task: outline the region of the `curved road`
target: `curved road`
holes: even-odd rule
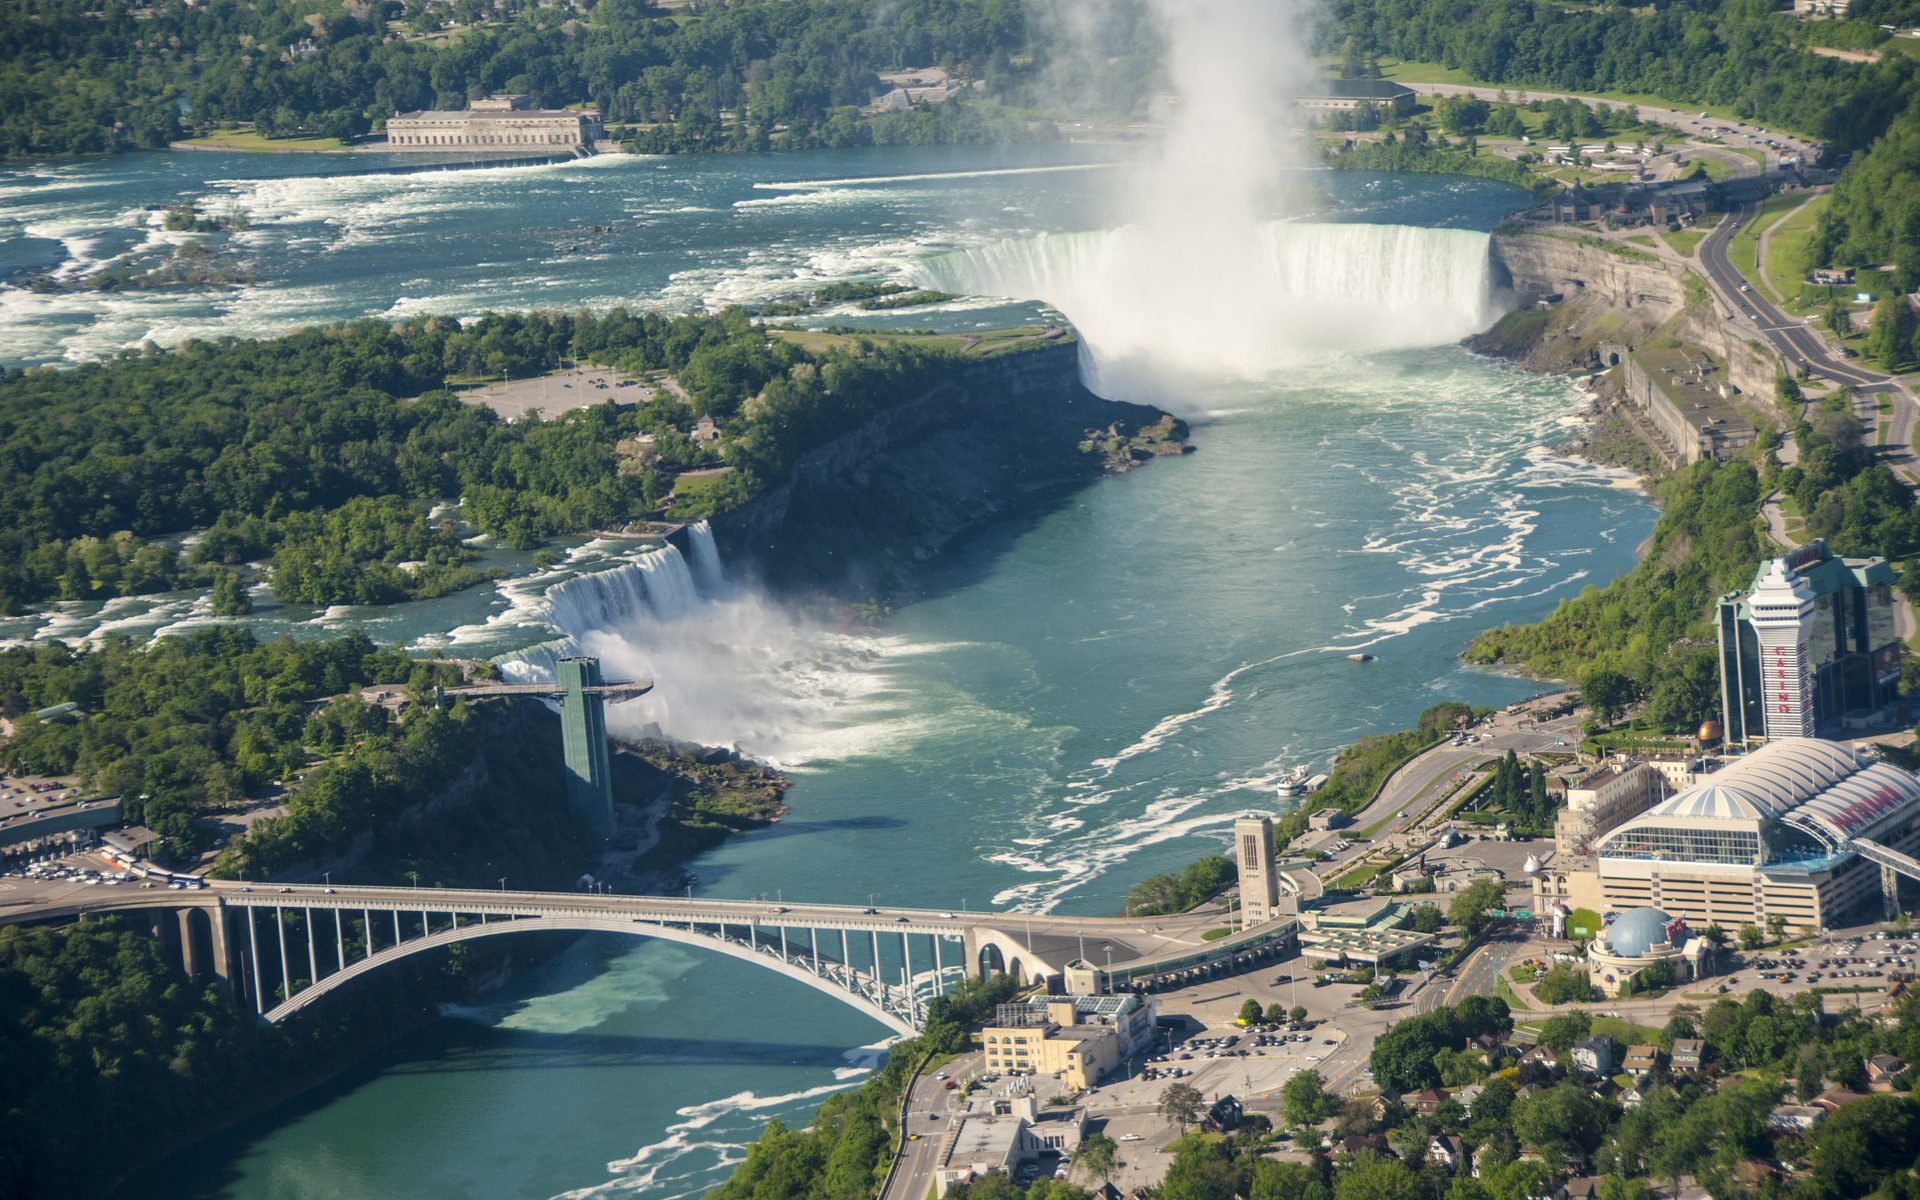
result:
[[[1697,253],[1703,270],[1725,304],[1751,322],[1761,337],[1790,364],[1803,366],[1819,377],[1854,388],[1859,395],[1888,394],[1895,408],[1883,459],[1910,483],[1920,481],[1920,465],[1913,453],[1914,432],[1920,409],[1911,393],[1896,378],[1855,365],[1834,353],[1823,335],[1804,321],[1788,316],[1760,293],[1751,289],[1727,256],[1727,247],[1737,230],[1754,216],[1754,206],[1748,205],[1729,215],[1701,242]]]

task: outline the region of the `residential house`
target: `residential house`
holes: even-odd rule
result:
[[[1626,1109],[1637,1108],[1644,1100],[1644,1095],[1638,1087],[1632,1087],[1623,1092],[1619,1098],[1621,1105]]]
[[[1372,1100],[1371,1108],[1375,1120],[1384,1120],[1393,1106],[1403,1103],[1403,1095],[1393,1088],[1383,1088]]]
[[[1867,1059],[1865,1065],[1869,1090],[1877,1092],[1889,1092],[1897,1089],[1907,1071],[1907,1065],[1897,1058],[1888,1054],[1878,1054]]]
[[[1863,1094],[1841,1089],[1832,1089],[1816,1095],[1809,1103],[1830,1113],[1835,1112],[1849,1104],[1865,1099]]]
[[[1428,1143],[1427,1160],[1445,1168],[1450,1172],[1457,1173],[1467,1165],[1467,1153],[1461,1139],[1456,1136],[1433,1136]]]
[[[1484,1084],[1471,1084],[1454,1091],[1452,1098],[1459,1103],[1470,1117],[1474,1106],[1484,1089]]]
[[[1349,1158],[1365,1153],[1385,1155],[1390,1153],[1387,1141],[1379,1134],[1364,1134],[1344,1137],[1337,1140],[1333,1146],[1335,1158],[1344,1157]]]
[[[1705,1045],[1704,1040],[1696,1039],[1675,1039],[1671,1052],[1671,1064],[1675,1070],[1696,1071],[1702,1067],[1704,1061]]]
[[[1768,1123],[1770,1128],[1783,1131],[1804,1133],[1809,1131],[1828,1114],[1824,1108],[1812,1105],[1781,1104],[1769,1112]]]
[[[1585,1074],[1596,1076],[1610,1075],[1618,1062],[1617,1044],[1611,1037],[1601,1034],[1590,1037],[1573,1048],[1572,1054],[1576,1067]]]
[[[1520,1063],[1521,1067],[1534,1066],[1550,1074],[1558,1072],[1561,1068],[1561,1061],[1557,1052],[1551,1047],[1543,1043],[1533,1046],[1521,1056]]]
[[[1582,1176],[1567,1180],[1564,1185],[1564,1195],[1571,1200],[1587,1200],[1598,1195],[1604,1177],[1596,1176]]]
[[[690,439],[697,445],[711,443],[719,441],[721,436],[716,424],[710,416],[704,415],[697,419],[689,435]]]
[[[1643,1080],[1659,1066],[1659,1048],[1652,1044],[1638,1044],[1628,1047],[1621,1068],[1637,1080]]]
[[[1449,1098],[1449,1094],[1444,1090],[1436,1088],[1430,1088],[1413,1097],[1411,1105],[1419,1116],[1432,1116],[1440,1104]]]

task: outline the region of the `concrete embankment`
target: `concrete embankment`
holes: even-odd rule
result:
[[[711,521],[717,542],[730,563],[740,563],[779,590],[827,589],[865,595],[885,595],[910,585],[914,570],[962,538],[998,520],[1038,514],[1073,490],[1147,456],[1184,451],[1186,427],[1153,407],[1103,400],[1080,384],[1077,344],[1064,342],[966,364],[921,397],[889,408],[868,423],[803,455],[786,483]]]

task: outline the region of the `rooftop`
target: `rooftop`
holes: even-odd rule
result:
[[[1324,79],[1311,82],[1301,93],[1303,98],[1369,99],[1387,101],[1412,96],[1414,91],[1404,84],[1382,79]]]
[[[1822,739],[1781,739],[1729,764],[1705,782],[1679,792],[1627,824],[1600,846],[1603,855],[1623,832],[1680,821],[1782,823],[1806,833],[1831,846],[1840,846],[1852,838],[1867,836],[1920,804],[1920,779],[1889,764],[1869,760],[1846,746]]]

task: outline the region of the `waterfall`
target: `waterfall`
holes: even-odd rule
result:
[[[691,614],[701,601],[701,592],[683,554],[675,547],[669,545],[650,551],[624,566],[577,576],[552,587],[543,598],[549,622],[562,634],[574,638],[587,631],[617,627],[640,615],[659,620],[675,620]]]
[[[1447,344],[1488,327],[1503,309],[1492,282],[1488,235],[1480,232],[1395,225],[1268,222],[1243,232],[1194,228],[1171,234],[1128,226],[1112,230],[1036,236],[937,255],[917,265],[919,284],[952,292],[1043,301],[1061,310],[1078,328],[1098,364],[1140,358],[1162,367],[1210,375],[1264,376],[1329,350],[1369,352]]]
[[[702,590],[709,595],[718,595],[726,588],[726,582],[720,556],[708,521],[703,519],[688,527],[689,544],[692,552],[694,575]]]
[[[710,528],[703,522],[688,527],[688,555],[671,545],[649,550],[623,565],[575,576],[549,588],[536,604],[557,637],[500,662],[509,679],[550,680],[558,658],[579,653],[599,657],[606,679],[653,679],[652,693],[608,708],[608,726],[617,736],[661,735],[707,745],[730,745],[785,767],[858,752],[869,736],[867,718],[885,694],[887,642],[826,629],[747,586],[729,583]]]

